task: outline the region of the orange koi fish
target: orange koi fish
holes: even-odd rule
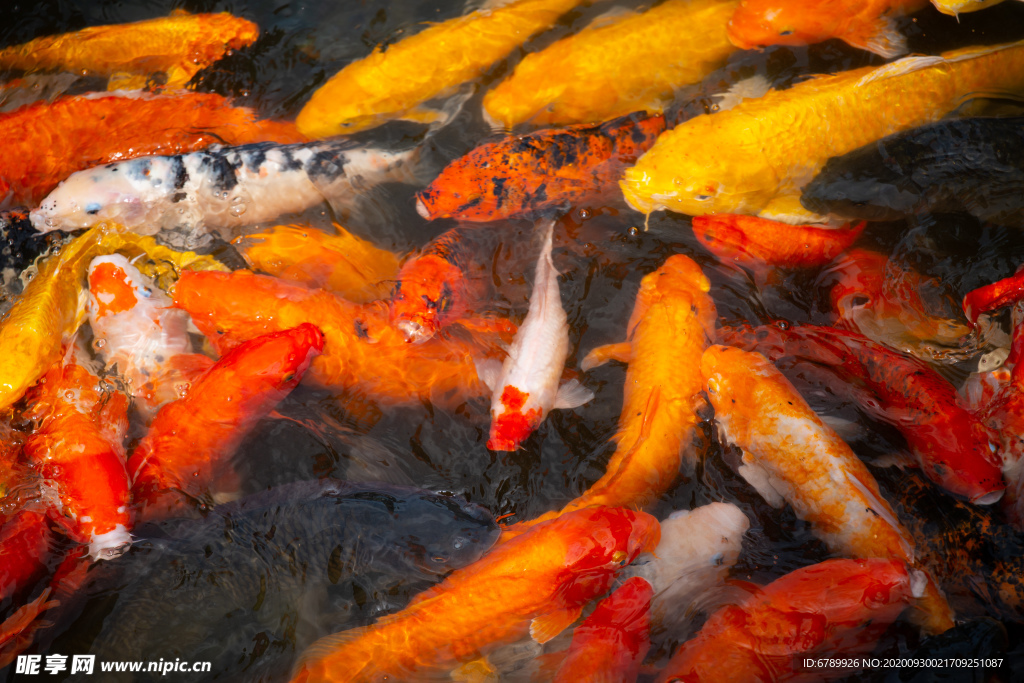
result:
[[[573,638],[566,658],[558,670],[553,683],[575,683],[579,681],[635,681],[639,673],[641,664],[650,646],[650,612],[653,589],[645,579],[636,576],[625,582],[609,596],[600,602],[594,610],[573,632]]]
[[[417,194],[417,212],[426,219],[453,218],[463,221],[488,221],[519,217],[551,208],[578,204],[614,194],[622,171],[653,145],[658,136],[666,129],[665,116],[639,112],[599,124],[582,124],[562,129],[541,130],[521,136],[509,136],[479,145],[464,156],[452,161],[428,186]]]
[[[757,99],[747,99],[727,111],[695,117],[666,132],[635,166],[626,170],[620,185],[630,206],[645,214],[664,209],[693,216],[716,213],[751,214],[792,223],[822,222],[825,218],[806,210],[800,203],[800,191],[832,156],[843,154],[891,134],[937,120],[980,93],[1015,92],[1024,88],[1024,42],[964,49],[933,56],[911,56],[883,66],[863,68],[801,82],[788,89],[772,91]]]
[[[924,289],[938,284],[914,271],[889,264],[889,258],[883,254],[862,249],[853,249],[836,260],[825,276],[826,281],[838,278],[831,290],[832,307],[840,321],[839,325],[860,333],[875,341],[902,350],[908,350],[915,355],[926,359],[947,357],[960,347],[960,340],[971,331],[968,327],[952,319],[929,314],[921,294]]]
[[[881,494],[873,476],[845,442],[822,422],[793,386],[763,355],[729,347],[711,346],[701,360],[701,370],[723,439],[743,449],[743,462],[738,471],[775,508],[788,501],[798,517],[810,523],[814,532],[832,550],[851,557],[874,557],[899,560],[912,566],[914,562],[913,541]],[[939,633],[953,627],[952,609],[931,577],[921,605],[923,626],[929,633]]]
[[[122,443],[128,428],[128,399],[123,393],[103,388],[97,377],[76,362],[54,365],[29,395],[32,406],[26,415],[36,421],[37,429],[25,440],[25,452],[45,479],[55,481],[64,516],[57,519],[76,541],[89,544],[89,552],[94,560],[119,556],[130,544],[131,515],[129,509],[129,485]]]
[[[694,234],[703,245],[723,262],[730,262],[751,270],[761,269],[764,265],[791,268],[813,268],[827,264],[849,248],[867,225],[863,222],[833,229],[812,225],[793,225],[747,215],[717,214],[711,215],[693,216],[692,223]]]
[[[735,49],[726,33],[726,23],[738,6],[736,0],[668,0],[642,13],[618,12],[597,19],[590,26],[537,52],[527,54],[509,77],[487,93],[482,103],[489,121],[508,129],[528,121],[537,127],[603,121],[643,109],[656,114],[672,99],[674,89],[699,81],[721,65]]]
[[[852,46],[873,52],[887,58],[893,58],[908,53],[906,39],[896,28],[894,18],[914,13],[928,5],[928,0],[869,0],[865,2],[815,0],[808,2],[791,3],[778,0],[741,0],[728,26],[728,35],[733,44],[742,49],[751,49],[773,45],[808,45],[834,38],[840,39]]]
[[[268,334],[242,344],[226,354],[191,386],[185,397],[164,406],[154,420],[149,432],[133,451],[128,464],[136,497],[146,502],[145,516],[152,518],[161,514],[164,505],[172,506],[178,501],[168,502],[167,491],[176,490],[197,499],[207,499],[212,492],[230,492],[234,483],[229,459],[236,447],[255,424],[268,415],[301,380],[311,361],[323,348],[323,335],[313,324],[305,323],[293,329]]]
[[[322,290],[311,290],[270,277],[242,270],[231,273],[184,272],[173,290],[174,306],[188,310],[195,324],[220,353],[262,334],[313,322],[325,333],[324,352],[312,362],[308,377],[313,383],[326,387],[357,389],[372,398],[401,403],[421,400],[462,403],[468,397],[485,395],[486,389],[477,376],[473,358],[495,352],[495,347],[454,339],[433,339],[421,344],[407,344],[403,335],[387,324],[387,313],[372,307],[361,307]]]
[[[877,559],[833,559],[793,571],[762,588],[751,586],[753,594],[741,603],[723,608],[711,616],[695,638],[680,647],[655,683],[686,682],[785,680],[796,676],[803,657],[817,653],[841,658],[870,652],[878,638],[914,598],[915,580],[900,561]],[[816,680],[827,680],[851,673],[851,669],[832,668],[814,672]]]
[[[291,123],[259,120],[250,108],[230,106],[225,98],[212,93],[182,92],[160,95],[138,92],[65,97],[51,103],[42,102],[0,115],[0,133],[10,151],[0,163],[0,202],[36,204],[72,173],[108,163],[154,154],[171,155],[196,151],[214,144],[238,145],[266,141],[285,143],[304,142],[305,138]]]
[[[224,56],[229,51],[241,48],[254,42],[260,33],[256,24],[225,12],[214,14],[190,14],[182,10],[176,10],[166,17],[126,24],[89,27],[74,33],[42,37],[24,44],[0,50],[0,68],[29,71],[55,69],[118,77],[109,84],[110,89],[140,88],[150,78],[168,88],[182,88],[198,71]]]
[[[996,503],[1002,496],[1005,486],[995,452],[994,436],[979,419],[959,405],[955,389],[925,362],[893,351],[859,334],[835,328],[808,325],[792,326],[787,325],[741,326],[721,328],[718,332],[720,342],[748,350],[759,351],[775,362],[786,356],[829,366],[844,380],[829,388],[834,392],[849,395],[875,418],[892,424],[902,433],[922,470],[929,479],[946,490],[980,505]],[[875,398],[864,401],[859,387],[864,387]]]
[[[653,550],[659,539],[658,522],[650,515],[625,509],[597,507],[573,512],[533,528],[521,537],[498,547],[470,566],[453,572],[443,582],[415,597],[403,611],[380,618],[375,624],[323,638],[304,653],[293,675],[294,683],[320,681],[337,683],[379,681],[414,673],[447,668],[482,657],[487,651],[529,635],[540,644],[549,641],[579,618],[586,603],[608,591],[618,571],[645,550]]]
[[[282,279],[315,288],[323,288],[356,303],[363,303],[385,298],[399,269],[399,259],[396,255],[350,233],[341,226],[334,224],[337,235],[329,235],[315,228],[298,226],[276,226],[269,231],[236,238],[233,243],[251,268]]]
[[[416,34],[382,48],[378,46],[370,55],[345,67],[314,93],[297,117],[296,123],[302,132],[312,137],[321,138],[368,129],[392,119],[435,120],[440,114],[423,109],[420,105],[484,74],[495,62],[504,58],[531,36],[552,26],[561,15],[577,6],[582,0],[514,0],[498,7],[478,10],[467,15],[429,26]]]
[[[595,395],[575,380],[559,385],[569,351],[568,322],[561,300],[557,272],[551,258],[554,221],[549,221],[544,231],[544,240],[534,274],[534,282],[528,314],[519,327],[504,363],[500,367],[496,361],[482,361],[477,364],[478,374],[493,392],[491,407],[491,424],[487,446],[491,450],[513,451],[519,448],[524,440],[546,419],[551,410],[575,408],[593,399]]]
[[[657,270],[643,278],[627,328],[627,342],[600,347],[590,352],[581,365],[585,371],[612,358],[628,362],[622,410],[615,440],[617,447],[609,462],[604,476],[560,511],[548,512],[535,519],[506,527],[502,539],[510,538],[537,523],[591,505],[632,506],[644,507],[654,501],[676,481],[682,463],[693,465],[697,459],[691,444],[698,420],[695,411],[702,402],[703,382],[699,374],[699,360],[714,333],[716,309],[708,294],[710,283],[696,263],[684,255],[673,255]]]

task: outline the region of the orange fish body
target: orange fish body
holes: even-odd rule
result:
[[[311,290],[247,271],[221,273],[185,271],[174,289],[175,306],[188,310],[197,326],[221,353],[243,341],[273,331],[296,326],[304,322],[315,322],[325,334],[324,352],[313,361],[307,378],[320,386],[358,390],[375,399],[404,403],[420,399],[425,400],[463,402],[467,397],[486,395],[486,388],[478,379],[473,357],[485,351],[479,346],[455,339],[432,339],[420,344],[408,344],[402,334],[388,325],[386,312],[361,307],[322,290]]]
[[[850,557],[879,557],[914,564],[913,541],[880,493],[875,478],[844,441],[822,422],[793,386],[763,355],[729,347],[713,346],[706,351],[700,364],[717,422],[726,439],[744,451],[739,471],[771,504],[780,506],[783,500],[792,506],[798,517],[810,523],[816,535],[834,551]],[[930,579],[925,619],[928,632],[937,633],[953,627],[952,612],[934,581]]]
[[[64,97],[52,103],[41,102],[0,115],[0,134],[10,151],[0,164],[0,200],[7,196],[15,203],[35,205],[70,174],[99,165],[149,155],[172,155],[196,151],[214,144],[237,145],[265,141],[292,143],[306,140],[291,123],[259,120],[250,108],[230,106],[225,98],[212,93],[184,92],[162,95],[140,93]],[[96,129],[102,129],[105,133],[97,136]]]
[[[65,365],[54,365],[29,397],[33,404],[28,414],[38,422],[38,428],[26,439],[25,452],[36,465],[43,477],[55,481],[65,516],[71,520],[63,525],[70,527],[74,540],[90,544],[90,553],[95,560],[118,555],[130,544],[131,515],[129,509],[129,485],[122,444],[128,425],[128,398],[119,391],[101,391],[99,379],[83,367],[73,362]]]
[[[49,515],[46,506],[35,504],[28,504],[0,521],[0,586],[0,607],[6,612],[14,596],[26,590],[46,572],[46,562],[51,551],[55,546],[54,536],[48,521]]]
[[[415,597],[403,611],[383,617],[371,626],[323,638],[305,653],[292,678],[295,683],[311,681],[354,682],[392,680],[388,677],[444,668],[479,658],[486,651],[530,634],[537,642],[546,642],[577,620],[587,602],[607,591],[620,568],[633,560],[641,551],[654,549],[660,536],[657,521],[646,513],[600,507],[577,511],[531,529],[520,538],[500,546],[469,567],[453,572],[445,581]]]
[[[426,219],[453,218],[463,221],[490,221],[527,216],[548,208],[579,204],[616,195],[620,172],[651,147],[666,127],[664,115],[650,116],[641,112],[598,124],[581,124],[561,129],[547,129],[484,143],[449,164],[428,186],[417,194],[417,211]]]
[[[723,608],[712,615],[693,639],[683,644],[657,679],[657,683],[688,682],[787,680],[802,670],[797,668],[803,656],[817,654],[836,658],[869,653],[880,635],[913,599],[910,577],[902,562],[882,559],[834,559],[796,570],[763,587],[741,603]],[[839,675],[848,675],[850,670],[825,669],[814,671],[815,680],[828,680]]]
[[[228,51],[238,49],[255,41],[260,32],[255,24],[225,12],[214,14],[192,14],[177,10],[166,17],[125,24],[89,27],[74,33],[41,37],[24,44],[0,50],[0,67],[28,71],[54,69],[89,72],[94,75],[109,76],[120,73],[128,73],[144,77],[134,81],[124,79],[111,85],[112,89],[144,86],[147,77],[162,73],[159,82],[167,88],[182,88],[198,71],[224,56]]]
[[[489,120],[509,130],[526,121],[537,127],[603,121],[644,109],[657,114],[671,100],[674,89],[700,81],[725,62],[735,48],[728,39],[726,23],[737,7],[737,0],[668,0],[642,13],[622,13],[599,18],[586,28],[539,51],[527,54],[509,77],[486,94],[482,103]]]
[[[615,440],[617,447],[607,466],[605,475],[588,490],[566,505],[561,512],[549,512],[535,519],[506,527],[502,540],[513,536],[533,524],[589,505],[646,506],[667,490],[677,479],[681,464],[696,462],[691,443],[698,420],[695,412],[702,401],[703,382],[699,373],[699,360],[714,333],[716,314],[714,303],[708,295],[710,284],[698,265],[685,255],[671,256],[657,271],[644,276],[627,329],[628,342],[595,349],[581,365],[585,371],[608,357],[628,361],[622,411]]]
[[[306,323],[290,330],[268,334],[244,343],[226,354],[202,376],[193,382],[185,397],[164,406],[154,420],[149,432],[135,449],[129,461],[135,495],[144,500],[157,500],[162,492],[175,489],[197,498],[208,496],[212,489],[229,490],[232,473],[228,461],[234,450],[250,429],[273,409],[301,379],[311,360],[323,348],[323,335],[314,325]]]
[[[723,262],[730,262],[752,270],[770,266],[793,268],[813,268],[827,264],[849,248],[866,226],[864,222],[833,229],[812,225],[793,225],[751,216],[727,214],[693,216],[692,225],[696,238]]]
[[[399,269],[399,260],[396,255],[350,233],[339,225],[335,225],[338,235],[329,235],[315,228],[296,226],[276,226],[269,231],[240,237],[232,241],[251,268],[282,279],[315,288],[325,289],[356,303],[362,303],[385,298]]]
[[[742,49],[751,49],[773,45],[808,45],[834,38],[840,39],[855,47],[867,49],[889,59],[907,53],[906,39],[895,29],[893,18],[915,12],[928,5],[928,0],[861,0],[851,1],[820,0],[793,2],[781,0],[742,0],[728,26],[728,35],[733,44]]]
[[[573,638],[567,656],[554,678],[554,683],[575,683],[581,681],[635,681],[650,645],[650,613],[653,590],[650,583],[640,577],[633,577],[600,602],[594,610],[573,632]]]

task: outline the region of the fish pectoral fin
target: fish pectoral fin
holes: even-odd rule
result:
[[[474,361],[479,379],[493,392],[498,390],[500,382],[503,366],[501,362],[495,359],[488,358],[486,359],[474,359]]]
[[[534,641],[543,644],[551,640],[574,623],[581,615],[583,606],[578,606],[559,610],[537,617],[531,622],[530,634]]]
[[[553,409],[571,409],[581,406],[594,399],[595,395],[592,391],[581,385],[578,380],[573,379],[560,386],[557,392],[553,406]]]
[[[908,49],[906,38],[898,31],[894,17],[881,16],[875,21],[863,24],[857,31],[841,36],[843,40],[852,46],[872,52],[888,59],[898,57],[907,53]]]
[[[364,626],[321,637],[303,651],[297,659],[292,670],[292,678],[304,669],[307,662],[323,659],[333,654],[337,650],[358,639],[372,627]],[[352,676],[359,672],[351,671]]]
[[[608,344],[594,348],[586,356],[580,364],[581,369],[585,372],[602,365],[606,363],[610,360],[615,360],[626,363],[631,362],[632,349],[632,345],[629,341],[617,343]]]
[[[450,676],[452,680],[461,683],[496,683],[500,680],[499,673],[486,657],[480,658],[467,662],[452,670]]]
[[[744,452],[743,461],[736,472],[747,481],[765,500],[771,507],[780,508],[785,504],[785,499],[772,482],[772,474],[749,453]]]
[[[912,455],[904,451],[898,451],[893,453],[882,455],[871,460],[871,465],[877,467],[896,467],[902,470],[909,468],[917,468],[918,464]]]
[[[802,206],[799,194],[776,195],[759,213],[759,217],[795,225],[812,224],[824,224],[829,223],[829,217],[812,212]]]

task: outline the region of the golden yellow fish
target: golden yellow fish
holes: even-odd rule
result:
[[[429,121],[438,118],[437,113],[420,108],[419,104],[436,97],[446,95],[461,84],[480,76],[492,65],[535,34],[552,26],[561,15],[579,4],[584,0],[517,0],[493,9],[483,9],[429,27],[384,49],[378,47],[369,56],[346,66],[316,91],[297,117],[296,123],[302,134],[319,138],[368,129],[395,118]]]
[[[224,12],[213,14],[191,14],[177,9],[166,17],[126,24],[88,27],[74,33],[41,37],[24,44],[0,50],[0,68],[30,71],[59,69],[113,77],[108,85],[110,89],[142,88],[150,77],[158,73],[166,75],[160,84],[170,88],[183,87],[198,71],[224,56],[227,51],[243,47],[255,41],[259,33],[258,27],[252,22]]]
[[[523,59],[512,74],[484,97],[483,107],[492,121],[509,128],[528,121],[540,127],[607,120],[639,110],[657,113],[671,100],[675,88],[697,82],[724,63],[728,56],[737,49],[729,40],[726,25],[738,6],[738,0],[669,0],[644,13],[622,13],[599,19],[583,30]]]
[[[61,355],[63,345],[78,329],[85,316],[85,303],[88,293],[84,281],[91,260],[96,256],[119,251],[131,257],[146,254],[151,261],[136,264],[140,269],[161,281],[166,281],[175,271],[187,266],[194,270],[228,270],[211,257],[198,255],[193,252],[177,252],[157,244],[153,238],[125,232],[121,226],[103,222],[66,245],[57,253],[42,262],[35,277],[31,280],[0,324],[0,410],[9,407],[24,395]]]
[[[938,11],[948,15],[955,16],[961,13],[967,13],[977,11],[1003,2],[1005,0],[932,0],[932,3]]]
[[[818,222],[823,218],[804,209],[799,202],[800,191],[831,156],[843,154],[887,135],[938,120],[972,97],[1024,91],[1024,41],[1015,43],[954,51],[938,56],[908,57],[880,67],[870,67],[809,80],[784,91],[773,91],[756,100],[746,100],[730,110],[694,118],[663,134],[634,167],[626,170],[620,185],[630,206],[644,213],[666,209],[690,215],[719,213],[752,214],[793,223]]]
[[[233,242],[251,268],[282,279],[316,288],[326,289],[356,303],[365,303],[387,297],[399,271],[399,257],[351,234],[335,223],[336,237],[315,228],[296,226],[275,226],[270,231],[237,238]]]

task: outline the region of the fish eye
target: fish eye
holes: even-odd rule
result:
[[[706,202],[704,201],[709,201],[712,197],[711,195],[707,194],[702,194],[698,195],[695,195],[694,199],[697,201]]]
[[[778,35],[781,36],[788,36],[793,34],[793,30],[791,29],[785,29],[787,30],[780,31]]]
[[[425,303],[426,307],[431,310],[438,308],[438,303],[434,301],[425,295],[421,295],[421,297]]]
[[[90,215],[94,215],[98,214],[101,209],[101,204],[94,202],[92,202],[86,205],[85,210],[86,214]]]
[[[447,313],[451,308],[453,301],[453,293],[449,284],[445,282],[442,289],[442,295],[438,298],[437,306],[440,313]]]

